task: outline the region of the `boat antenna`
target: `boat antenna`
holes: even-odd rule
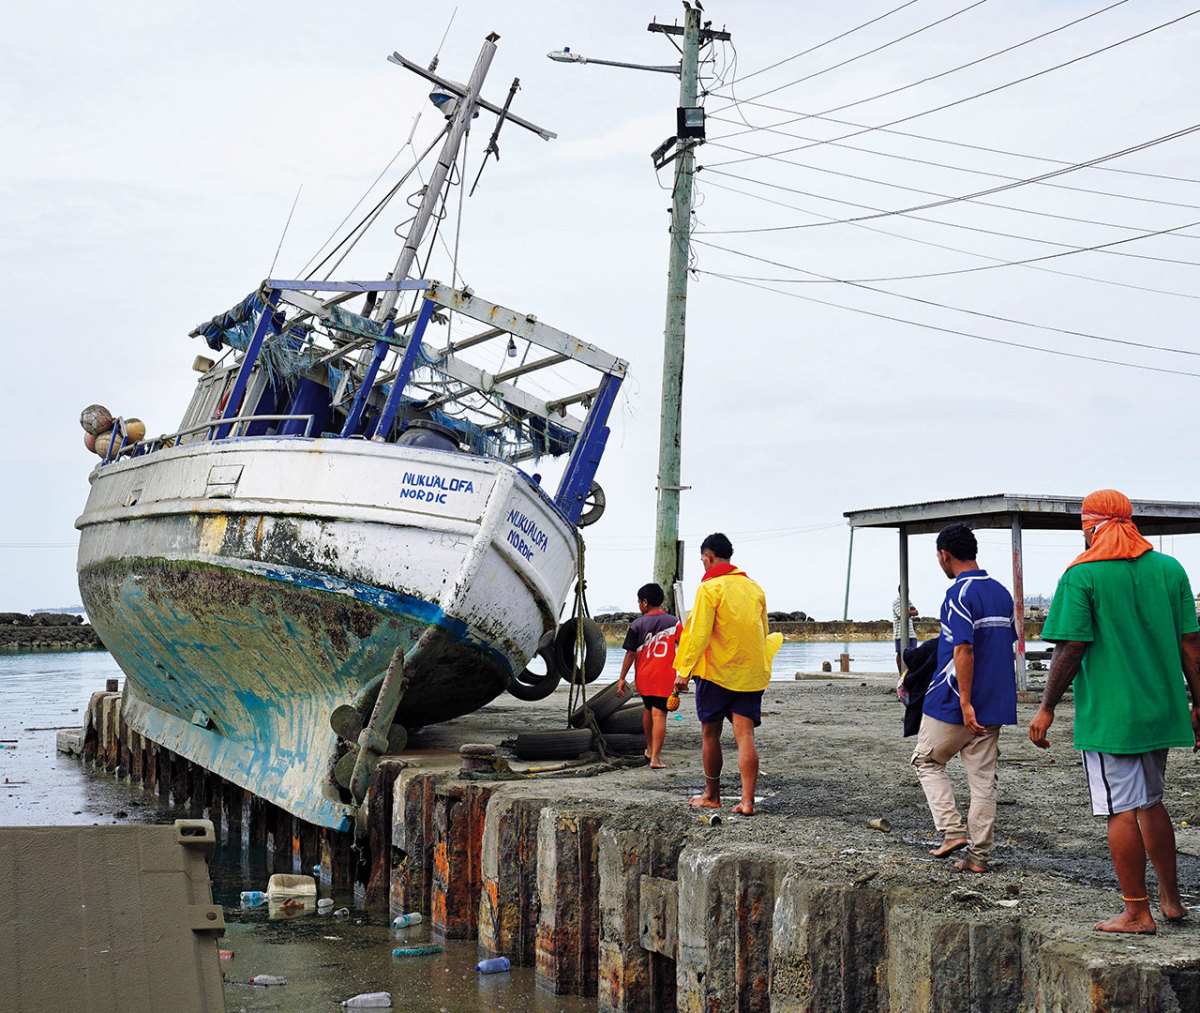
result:
[[[285,238],[297,205],[300,194],[302,190],[303,184],[301,183],[298,189],[281,234],[267,277],[273,277],[277,261]]]
[[[439,62],[440,52],[447,38],[458,8],[456,6],[451,15],[441,41],[429,65],[428,70],[432,72],[436,71]]]
[[[475,180],[468,195],[472,197],[487,162],[488,156],[494,154],[498,162],[500,156],[498,145],[498,136],[503,125],[508,116],[510,105],[520,86],[519,78],[514,78],[502,110],[498,117],[494,130],[485,149],[484,156]]]

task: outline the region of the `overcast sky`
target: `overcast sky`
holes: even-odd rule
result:
[[[845,222],[977,193],[1154,142],[1198,122],[1200,16],[1176,0],[1110,3],[931,0],[791,4],[711,1],[705,15],[734,36],[705,66],[709,142],[700,151],[687,329],[681,527],[693,586],[701,537],[723,529],[773,607],[840,619],[846,580],[846,510],[1000,492],[1076,495],[1111,485],[1138,499],[1196,500],[1190,412],[1200,386],[1200,346],[1193,321],[1200,297],[1200,134],[1186,135],[1044,181],[919,211]],[[273,274],[293,277],[399,150],[390,181],[412,160],[407,138],[420,148],[440,126],[423,81],[384,60],[394,49],[423,64],[437,51],[456,4],[114,3],[41,3],[8,10],[2,67],[6,386],[1,611],[75,604],[75,527],[95,459],[84,450],[77,412],[92,401],[145,420],[152,434],[177,428],[195,379],[190,362],[206,349],[187,331],[243,297],[268,275],[295,195],[301,193]],[[487,32],[502,37],[485,92],[497,104],[519,76],[515,112],[559,133],[550,143],[510,127],[461,219],[459,272],[482,298],[524,310],[631,362],[599,478],[608,496],[606,517],[586,532],[590,605],[633,608],[633,591],[651,575],[671,171],[655,174],[648,153],[673,132],[678,81],[670,75],[550,62],[545,52],[565,46],[597,58],[662,65],[677,58],[667,37],[645,31],[650,19],[682,20],[678,4],[463,1],[440,51],[440,73],[465,81]],[[887,615],[897,582],[895,534],[856,535],[850,616]],[[1026,538],[1026,593],[1049,593],[1082,537],[1032,533]],[[913,544],[913,600],[933,614],[946,585],[925,536]],[[387,228],[347,275],[382,278],[400,248]],[[1009,536],[982,532],[980,563],[1009,580]],[[1165,544],[1200,578],[1200,541],[1168,538]],[[485,114],[470,139],[472,179],[493,120]]]

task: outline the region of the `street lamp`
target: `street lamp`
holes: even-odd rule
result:
[[[704,140],[703,110],[698,104],[698,66],[701,40],[729,39],[728,33],[700,27],[700,11],[685,3],[686,15],[683,28],[652,23],[648,30],[684,37],[678,66],[654,66],[591,59],[570,51],[569,46],[547,54],[550,59],[565,63],[589,63],[674,74],[681,78],[676,133],[651,153],[656,170],[673,160],[677,163],[673,190],[667,300],[665,324],[655,544],[653,572],[655,581],[666,590],[668,604],[677,614],[680,603],[674,601],[674,586],[679,570],[678,524],[680,492],[681,416],[686,310],[688,251],[690,240],[694,148]]]
[[[571,51],[569,47],[547,53],[548,58],[556,62],[584,64],[590,63],[600,65],[667,73],[679,76],[681,72],[681,64],[669,65],[649,65],[612,61],[590,58]]]

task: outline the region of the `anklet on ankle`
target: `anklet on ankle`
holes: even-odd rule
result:
[[[1132,898],[1122,895],[1122,900],[1128,903],[1134,903],[1148,901],[1149,899],[1148,895],[1138,898],[1136,897]]]

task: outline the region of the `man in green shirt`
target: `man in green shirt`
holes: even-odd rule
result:
[[[1125,905],[1124,911],[1094,927],[1102,932],[1155,933],[1146,884],[1147,853],[1157,873],[1160,910],[1170,922],[1187,917],[1178,888],[1174,829],[1162,800],[1168,747],[1200,745],[1200,628],[1187,574],[1176,560],[1155,551],[1133,524],[1131,502],[1116,490],[1100,490],[1082,501],[1082,522],[1086,551],[1072,562],[1060,580],[1041,636],[1056,643],[1041,706],[1030,726],[1030,738],[1038,747],[1049,748],[1047,734],[1060,696],[1074,682],[1075,720],[1074,743],[1082,751],[1094,815],[1106,815],[1109,847]]]

